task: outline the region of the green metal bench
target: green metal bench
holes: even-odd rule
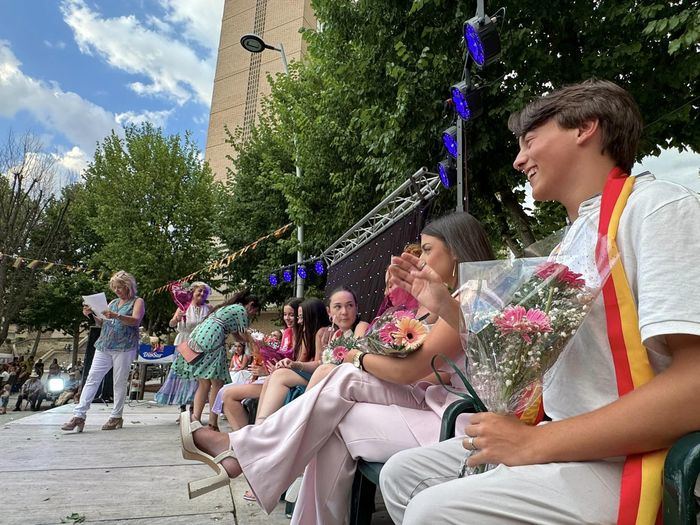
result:
[[[670,450],[665,461],[663,481],[663,507],[664,525],[695,525],[700,523],[700,505],[694,493],[696,483],[700,474],[700,432],[694,432],[678,440]],[[351,503],[351,525],[370,525],[373,511],[376,489],[383,464],[366,462],[360,459],[353,484]],[[443,415],[440,438],[441,441],[454,437],[457,416],[466,412],[474,412],[472,400],[460,400],[451,404]]]
[[[376,490],[383,463],[366,462],[360,458],[354,480],[351,499],[351,525],[369,525],[375,509],[374,505]],[[440,441],[454,437],[457,417],[463,413],[475,411],[472,399],[463,399],[453,402],[445,411],[442,419]]]
[[[694,525],[700,522],[700,507],[694,492],[695,487],[700,471],[700,432],[695,432],[687,435],[678,440],[669,451],[665,462],[663,480],[663,513],[664,525]]]

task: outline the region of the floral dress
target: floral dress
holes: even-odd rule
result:
[[[225,339],[228,334],[245,331],[249,324],[249,320],[245,308],[241,305],[235,304],[220,308],[215,311],[194,329],[188,341],[189,346],[195,351],[204,355],[191,365],[179,354],[172,367],[178,375],[184,378],[217,379],[229,384],[231,380],[227,364]]]

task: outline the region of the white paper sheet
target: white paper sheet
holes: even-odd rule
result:
[[[108,304],[104,293],[99,293],[86,296],[82,296],[84,304],[90,307],[95,316],[101,319],[106,319],[102,312],[108,309]]]

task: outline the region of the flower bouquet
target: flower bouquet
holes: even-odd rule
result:
[[[359,340],[361,350],[371,353],[399,357],[404,357],[420,348],[428,335],[428,329],[422,321],[415,318],[415,311],[401,307],[396,307],[388,310],[372,322],[371,328],[365,336]]]
[[[342,364],[347,353],[351,350],[360,349],[359,340],[354,337],[341,336],[329,342],[324,349],[322,353],[321,360],[323,364],[333,364],[337,365]]]
[[[611,269],[597,265],[583,264],[581,269],[588,274],[574,272],[570,265],[541,258],[508,261],[491,261],[484,263],[464,263],[460,265],[460,300],[462,319],[460,334],[467,359],[466,377],[462,378],[477,410],[514,414],[527,424],[538,424],[544,414],[541,399],[548,372],[554,365],[583,322]],[[467,467],[468,451],[460,475],[483,472],[493,467],[487,464],[472,468]],[[581,257],[567,257],[560,254],[557,259],[580,263]]]

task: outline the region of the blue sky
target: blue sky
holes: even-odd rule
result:
[[[223,6],[223,0],[3,0],[0,5],[0,136],[3,141],[9,129],[18,135],[29,130],[40,137],[47,150],[54,154],[63,167],[77,173],[84,168],[93,156],[96,144],[114,129],[120,134],[125,125],[146,120],[163,127],[166,133],[183,133],[189,129],[203,152],[205,142]]]
[[[114,129],[119,133],[124,125],[149,120],[169,133],[182,133],[189,130],[203,152],[205,145],[212,87],[224,0],[0,0],[0,141],[4,141],[9,129],[18,134],[29,130],[41,138],[46,148],[70,174],[79,173],[92,158],[96,144]],[[650,169],[659,177],[678,181],[700,191],[700,155],[690,152],[665,151],[660,157],[644,159],[632,172]]]

